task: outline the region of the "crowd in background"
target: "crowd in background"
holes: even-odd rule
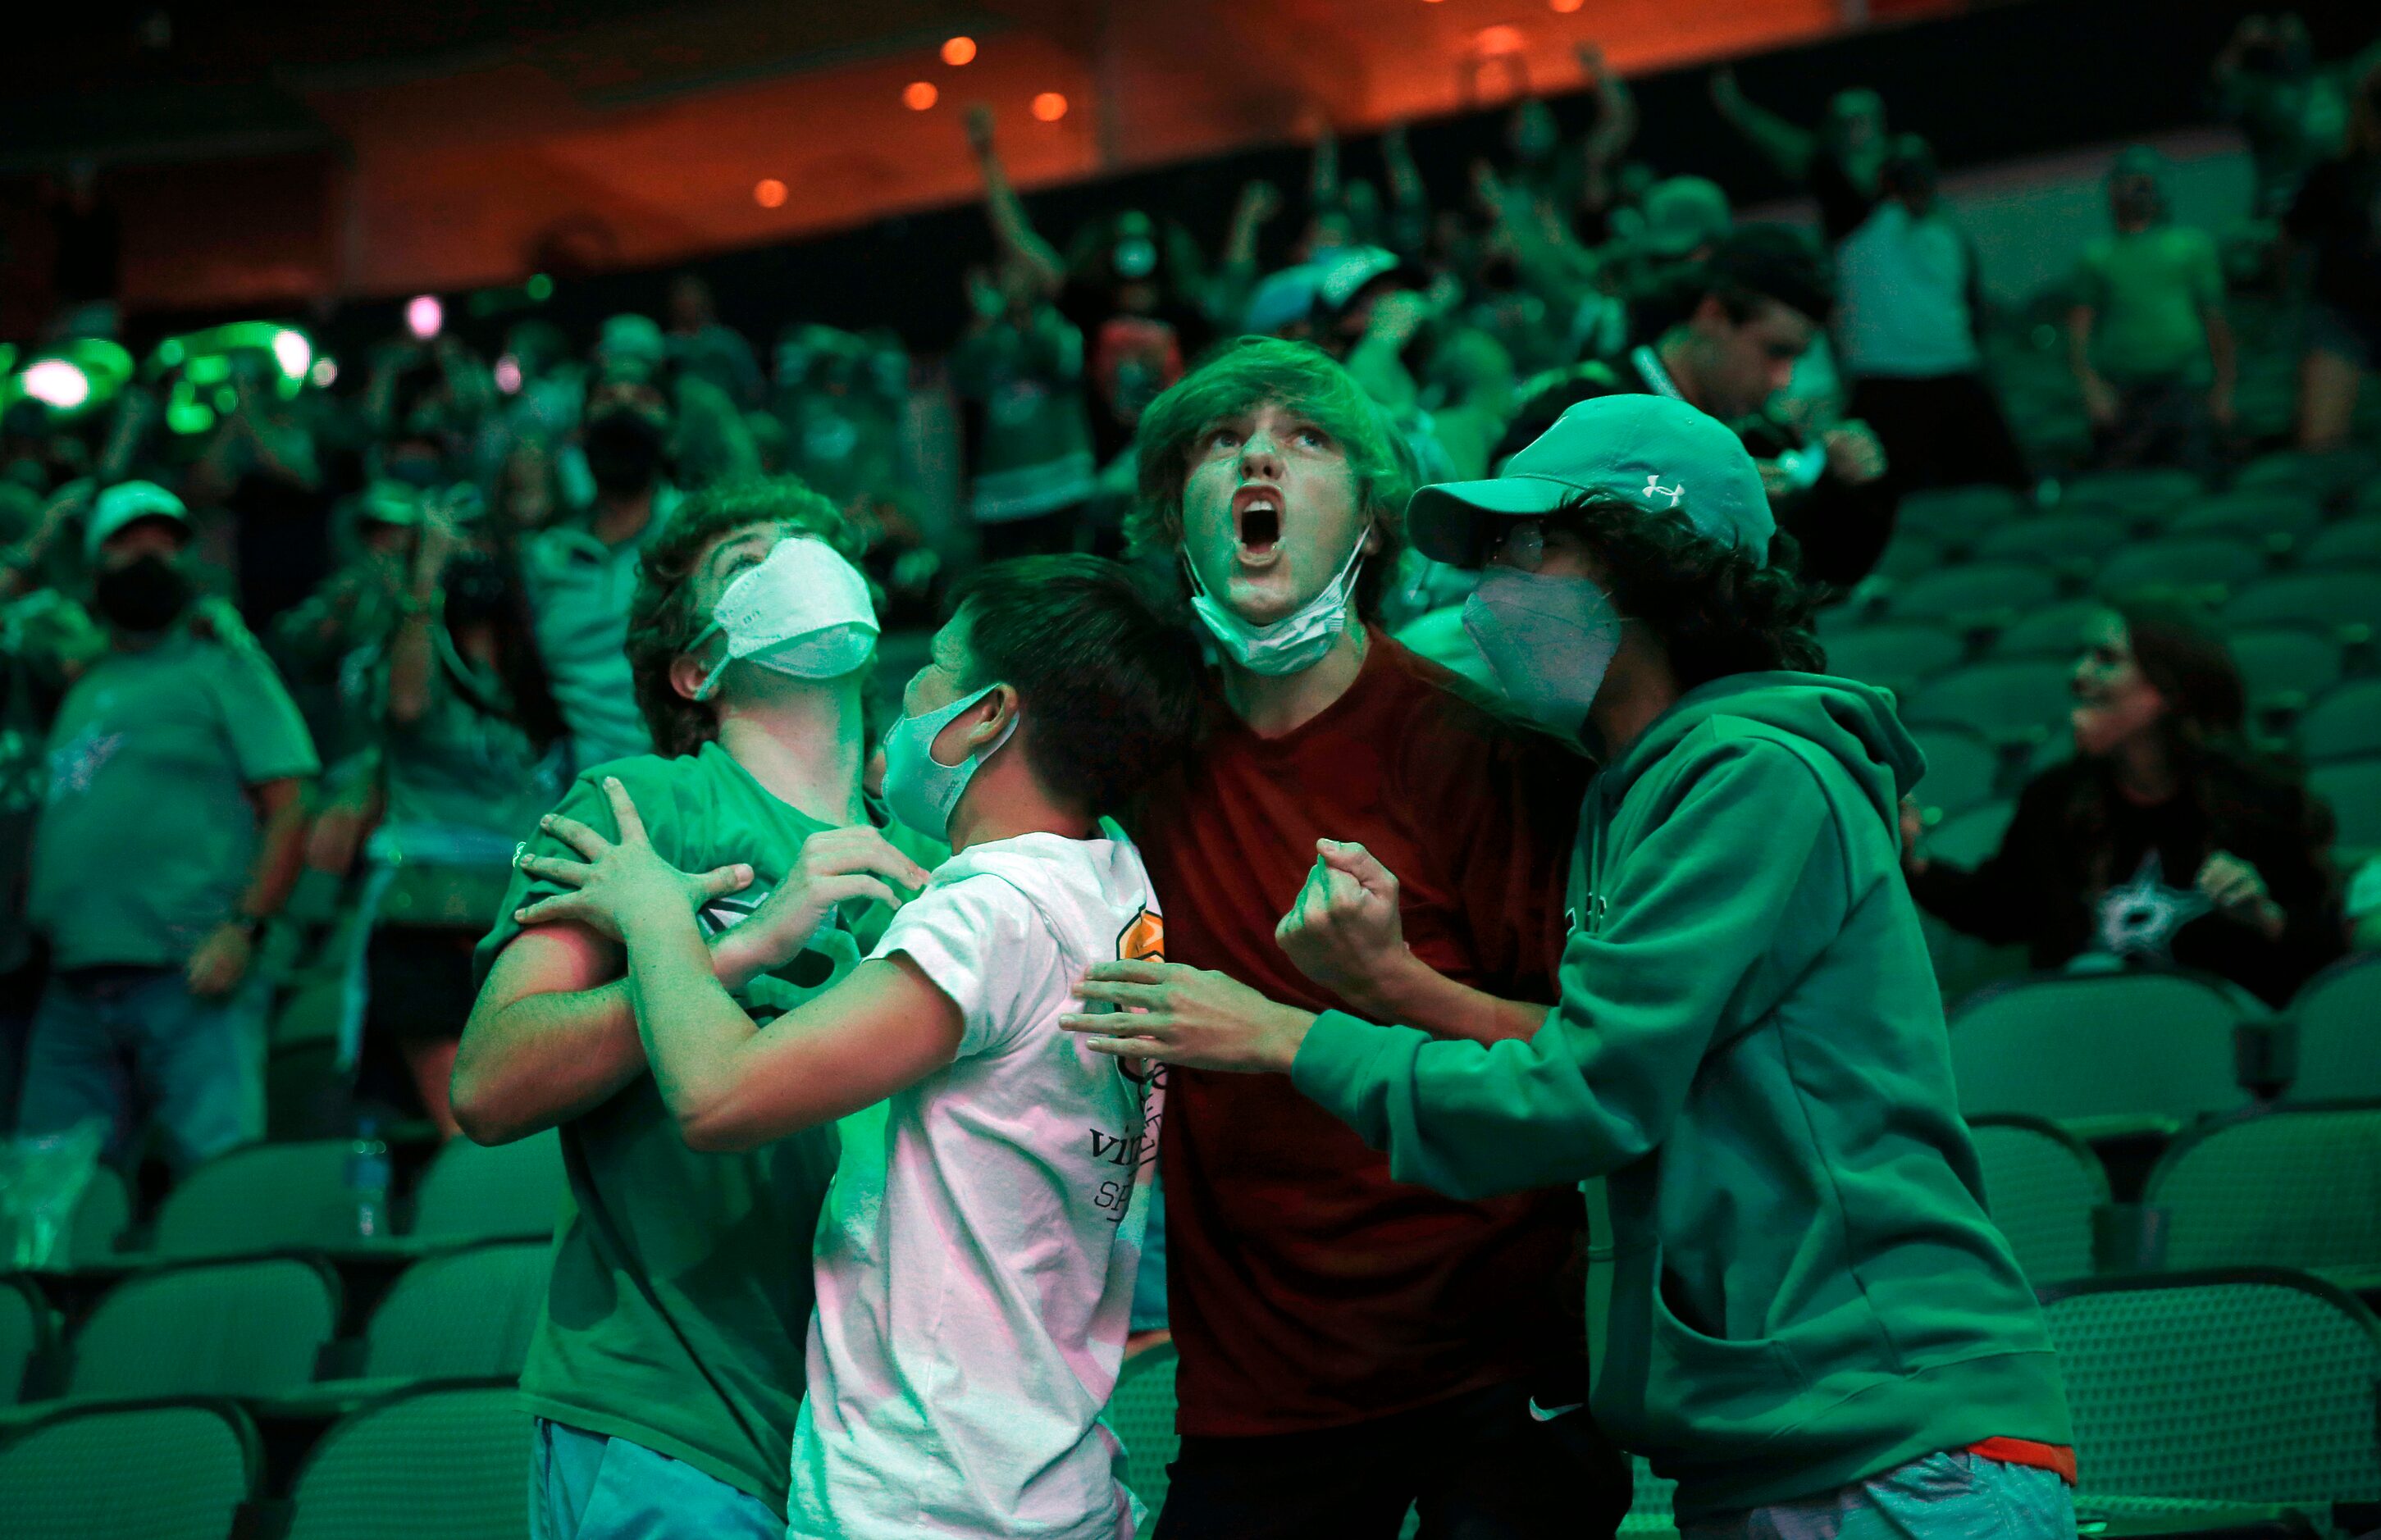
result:
[[[139,383],[71,422],[28,398],[0,421],[0,660],[7,669],[0,757],[0,1101],[35,1132],[104,1117],[122,1155],[151,1130],[177,1168],[263,1132],[258,947],[303,884],[340,886],[363,911],[347,1043],[369,1094],[452,1126],[445,1086],[471,990],[470,960],[519,841],[579,768],[652,749],[626,661],[638,560],[686,492],[757,476],[795,475],[843,508],[891,629],[929,623],[950,575],[983,559],[1059,550],[1120,551],[1141,411],[1216,341],[1250,332],[1311,341],[1344,363],[1397,427],[1418,481],[1484,477],[1579,400],[1622,392],[1675,396],[1737,428],[1811,579],[1850,594],[1871,575],[1910,492],[1990,482],[2032,495],[2056,467],[2027,463],[1995,396],[1977,251],[1942,202],[1934,155],[1872,90],[1843,91],[1816,125],[1787,122],[1716,73],[1712,104],[1816,204],[1818,229],[1737,221],[1724,188],[1634,160],[1631,93],[1591,50],[1592,125],[1569,139],[1541,100],[1511,110],[1506,153],[1459,188],[1427,186],[1396,128],[1380,140],[1381,182],[1349,175],[1326,133],[1303,189],[1252,182],[1221,232],[1128,207],[1070,232],[1039,229],[1007,177],[990,113],[968,116],[995,258],[966,279],[972,321],[938,358],[789,309],[770,354],[718,319],[700,276],[675,280],[663,315],[617,314],[585,339],[532,318],[491,336],[432,325],[385,344],[333,388],[289,384],[268,347],[231,352],[223,410],[203,434],[169,432],[163,391]],[[2170,842],[2217,903],[2250,885],[2273,913],[2201,963],[2275,998],[2344,946],[2339,885],[2325,867],[2323,818],[2285,770],[2229,748],[2242,724],[2238,675],[2191,615],[2129,609],[2078,677],[2109,724],[2106,746],[2025,794],[2009,848],[1975,874],[1911,865],[1921,900],[2053,966],[2089,944],[2083,900]],[[2248,139],[2265,229],[2244,271],[2307,316],[2296,442],[2318,449],[2347,442],[2359,382],[2381,364],[2381,55],[2325,66],[2289,18],[2251,19],[2214,66],[2214,107]],[[2107,167],[2108,231],[2075,256],[2068,356],[2093,433],[2089,467],[2178,465],[2205,473],[2242,455],[2225,254],[2208,234],[2170,222],[2167,166],[2134,147]],[[1416,651],[1484,680],[1451,615],[1462,575],[1409,555],[1384,613]],[[104,301],[105,232],[69,208],[61,292]],[[932,486],[947,462],[964,461],[963,521],[942,518]],[[1258,260],[1294,220],[1286,266]],[[2094,755],[2126,766],[2107,795]],[[2122,694],[2147,678],[2155,708]]]

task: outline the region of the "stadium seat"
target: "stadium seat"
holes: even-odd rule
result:
[[[2336,849],[2341,869],[2351,869],[2354,862],[2381,851],[2381,755],[2316,764],[2309,769],[2307,778],[2310,788],[2329,805],[2336,822]]]
[[[1836,636],[1825,642],[1829,672],[1905,694],[1920,682],[1960,663],[1967,649],[1961,639],[1948,631],[1919,621],[1886,621]]]
[[[2304,984],[2287,1008],[2296,1044],[2296,1076],[2291,1088],[2292,1098],[2310,1100],[2381,1097],[2381,955],[2367,954],[2341,959]]]
[[[2025,973],[2032,965],[2022,946],[1996,946],[1961,933],[1928,914],[1922,922],[1938,985],[1947,1002],[1956,1003],[1983,989]],[[1985,802],[1948,816],[1927,834],[1924,848],[1931,857],[1970,869],[1990,857],[1996,849],[2013,812],[2013,802],[2005,800]]]
[[[2252,1114],[2185,1133],[2167,1150],[2148,1179],[2143,1202],[2166,1212],[2166,1265],[2176,1271],[2217,1266],[2266,1265],[2311,1270],[2381,1270],[2381,1101],[2361,1106],[2289,1108]]]
[[[2053,574],[2027,561],[1973,562],[1938,568],[1898,587],[1886,596],[1886,610],[1892,618],[1934,623],[1960,630],[1998,629],[2034,607],[2051,601],[2058,585]]]
[[[531,1424],[513,1386],[433,1386],[402,1391],[364,1407],[335,1424],[310,1454],[293,1484],[288,1540],[515,1540],[527,1532]]]
[[[2235,1029],[2245,1014],[2233,996],[2208,981],[2178,972],[2040,975],[1970,1001],[1950,1022],[1949,1040],[1962,1112],[1969,1116],[2016,1111],[2058,1120],[2093,1133],[2180,1125],[2202,1116],[2239,1108],[2249,1099],[2235,1079]]]
[[[2369,570],[2345,568],[2328,570],[2301,570],[2266,576],[2240,592],[2225,607],[2224,618],[2233,629],[2263,625],[2302,625],[2327,629],[2343,644],[2361,644],[2370,640],[2381,623],[2381,577]]]
[[[423,1258],[407,1269],[373,1314],[366,1331],[362,1375],[368,1378],[503,1377],[519,1375],[542,1307],[551,1266],[551,1246],[543,1242],[496,1242]]]
[[[2009,1113],[1974,1118],[1970,1126],[1982,1167],[1988,1213],[2008,1241],[2027,1278],[2037,1286],[2090,1276],[2094,1270],[2094,1212],[2111,1198],[2102,1163],[2086,1143],[2046,1119]]]
[[[2301,627],[2268,626],[2239,631],[2230,637],[2230,650],[2247,685],[2253,708],[2260,713],[2296,715],[2341,677],[2340,651],[2327,637]]]
[[[2381,679],[2366,678],[2344,682],[2318,697],[2299,720],[2297,728],[2300,749],[2310,761],[2320,761],[2381,753]]]
[[[2158,524],[2171,519],[2183,507],[2203,497],[2202,483],[2190,472],[2171,468],[2094,472],[2078,478],[2066,488],[2059,505],[2063,511],[2104,509],[2132,524]]]
[[[1940,675],[1913,692],[1901,713],[1908,723],[1965,727],[1999,747],[2041,742],[2065,719],[2071,704],[2069,666],[2046,660],[2018,660],[1976,663]]]
[[[410,1238],[418,1243],[551,1237],[567,1189],[558,1133],[547,1131],[501,1146],[482,1146],[460,1137],[448,1141],[425,1172],[417,1192]]]
[[[224,1540],[232,1534],[237,1511],[254,1496],[263,1461],[257,1432],[245,1415],[229,1404],[184,1403],[132,1407],[77,1408],[60,1412],[18,1431],[0,1450],[0,1534],[11,1540]]]
[[[2244,492],[2206,499],[2181,510],[2165,528],[2176,535],[2228,535],[2250,544],[2275,556],[2288,555],[2313,535],[2324,520],[2321,507],[2310,499],[2286,493]]]
[[[321,1349],[333,1336],[338,1317],[340,1291],[336,1277],[312,1262],[291,1257],[168,1267],[127,1277],[107,1294],[74,1337],[68,1391],[72,1395],[116,1398],[218,1395],[267,1397],[311,1382]]]
[[[1985,653],[1990,658],[2045,658],[2071,664],[2082,650],[2085,628],[2107,608],[2102,600],[2088,598],[2058,601],[2037,608],[2013,621],[1996,635]]]
[[[2109,596],[2146,588],[2181,589],[2217,602],[2263,574],[2266,561],[2263,551],[2247,540],[2223,535],[2178,533],[2128,547],[2111,555],[2095,571],[2092,582],[2096,592]]]
[[[2086,510],[2052,512],[2002,525],[1985,532],[1972,549],[1977,559],[2029,561],[2046,566],[2063,577],[2079,580],[2086,576],[2099,559],[2127,541],[2129,530],[2120,519]]]
[[[326,1140],[298,1143],[252,1144],[237,1149],[200,1165],[167,1195],[157,1215],[154,1246],[160,1254],[181,1258],[249,1254],[271,1250],[353,1246],[357,1241],[356,1207],[346,1183],[347,1142]]]
[[[1891,538],[1874,570],[1876,575],[1899,581],[1906,581],[1939,567],[1948,559],[1948,552],[1938,544],[1919,534],[1897,532]]]
[[[67,1265],[82,1265],[99,1263],[114,1253],[130,1222],[131,1196],[121,1174],[104,1163],[95,1167],[77,1205],[68,1236]]]
[[[2325,451],[2283,450],[2263,455],[2241,470],[2232,483],[2235,491],[2282,491],[2297,494],[2318,503],[2329,503],[2349,495],[2375,471],[2374,458],[2363,449],[2351,448]]]
[[[1926,758],[1926,770],[1913,795],[1933,822],[1940,823],[1940,816],[1961,812],[1988,801],[1993,793],[1999,767],[1998,755],[1981,736],[1962,728],[1938,726],[1916,729],[1912,732]]]
[[[2309,542],[2300,557],[2307,568],[2321,569],[2342,565],[2364,565],[2381,568],[2381,517],[2364,516],[2330,526],[2317,532]]]
[[[2060,1362],[2074,1425],[2080,1475],[2078,1507],[2088,1512],[2103,1497],[2315,1506],[2381,1499],[2381,1438],[2376,1438],[2376,1383],[2381,1383],[2381,1325],[2350,1295],[2312,1277],[2274,1270],[2243,1270],[2080,1282],[2045,1291],[2044,1316]]]
[[[1947,551],[1964,551],[1989,532],[2023,517],[2027,507],[2014,491],[1995,484],[1932,489],[1911,494],[1900,502],[1896,519],[1896,530],[1925,538]]]
[[[1175,1429],[1177,1351],[1170,1341],[1157,1343],[1126,1360],[1104,1419],[1126,1452],[1125,1482],[1147,1509],[1150,1526],[1154,1527],[1169,1486],[1167,1468],[1179,1452],[1179,1437]]]
[[[1944,860],[1961,869],[1972,869],[1996,852],[2015,810],[2013,800],[1998,800],[1973,806],[1946,819],[1928,833],[1924,849],[1929,858]]]
[[[49,1305],[28,1280],[10,1276],[0,1276],[0,1407],[16,1403],[25,1392],[29,1375],[51,1350],[54,1336]]]

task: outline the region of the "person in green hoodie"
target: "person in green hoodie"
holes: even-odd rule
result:
[[[1594,1243],[1587,1297],[1596,1422],[1675,1480],[1681,1532],[1703,1536],[2073,1535],[2071,1432],[2058,1368],[2032,1293],[1984,1208],[1978,1161],[1957,1106],[1939,997],[1898,856],[1897,801],[1924,766],[1885,692],[1825,674],[1801,584],[1767,560],[1775,529],[1752,459],[1722,424],[1666,397],[1619,396],[1581,402],[1491,481],[1423,487],[1408,510],[1416,546],[1437,559],[1487,568],[1466,621],[1511,701],[1544,727],[1588,744],[1606,766],[1586,794],[1569,882],[1570,932],[1552,1010],[1472,992],[1421,965],[1398,932],[1396,878],[1360,848],[1321,841],[1314,873],[1277,934],[1300,969],[1382,1021],[1468,1011],[1533,1018],[1533,1032],[1483,1042],[1279,1006],[1228,978],[1171,964],[1101,964],[1079,986],[1084,1001],[1142,1013],[1071,1018],[1104,1050],[1208,1069],[1280,1073],[1389,1155],[1393,1175],[1466,1198],[1580,1181]]]

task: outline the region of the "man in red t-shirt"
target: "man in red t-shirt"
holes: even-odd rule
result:
[[[1168,955],[1316,1011],[1341,1004],[1295,969],[1275,939],[1326,840],[1359,841],[1400,874],[1404,935],[1431,965],[1486,991],[1551,1000],[1562,941],[1561,881],[1589,766],[1568,748],[1498,715],[1367,622],[1402,544],[1400,513],[1412,479],[1393,428],[1343,368],[1307,344],[1251,338],[1227,349],[1153,402],[1140,427],[1140,499],[1128,532],[1137,550],[1178,562],[1220,661],[1209,728],[1197,755],[1155,788],[1135,831],[1166,912]],[[1385,1160],[1281,1078],[1172,1071],[1161,1150],[1182,1443],[1158,1540],[1392,1539],[1418,1504],[1429,1534],[1485,1540],[1608,1534],[1630,1502],[1627,1464],[1588,1422],[1578,1272],[1583,1208],[1569,1190],[1467,1204],[1390,1179]],[[1495,1037],[1493,1021],[1422,1022],[1447,1035]]]

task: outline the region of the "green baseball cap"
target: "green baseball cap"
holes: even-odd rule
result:
[[[1615,500],[1654,514],[1676,514],[1702,534],[1736,547],[1764,562],[1776,524],[1757,468],[1737,435],[1716,419],[1682,402],[1660,396],[1627,394],[1579,401],[1533,442],[1511,457],[1496,479],[1425,485],[1415,492],[1407,508],[1408,535],[1416,550],[1435,560],[1467,568],[1482,566],[1494,520],[1543,517],[1581,495]]]
[[[98,495],[85,528],[85,559],[95,559],[105,542],[130,524],[148,519],[164,519],[181,526],[188,537],[189,520],[186,507],[178,496],[154,483],[136,480],[112,484]]]

